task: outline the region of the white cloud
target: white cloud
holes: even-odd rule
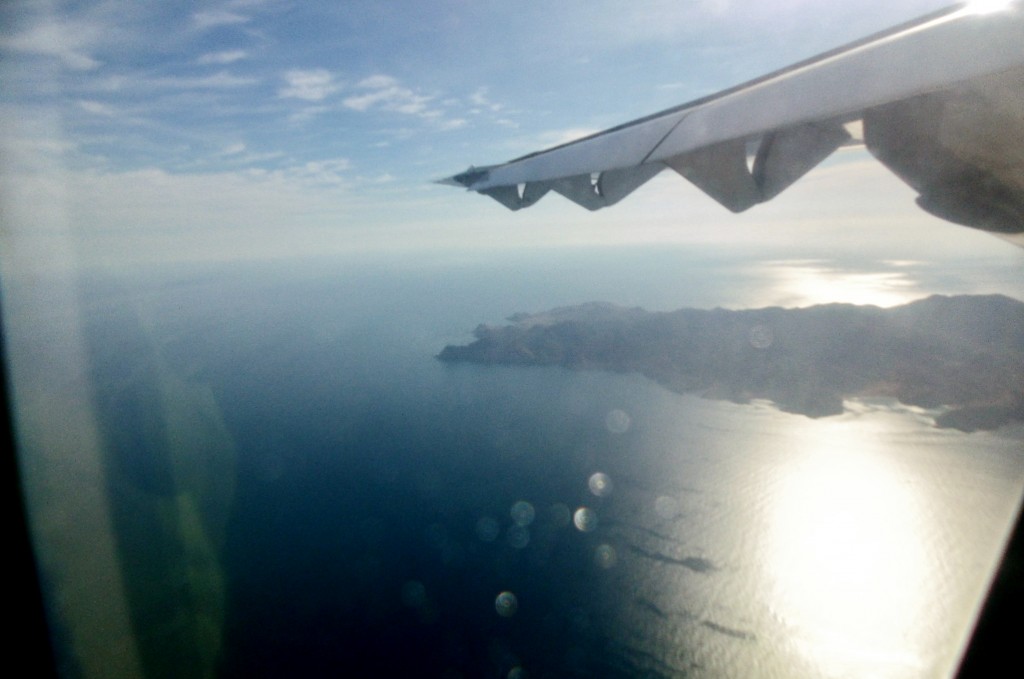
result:
[[[280,168],[184,174],[153,168],[119,172],[62,168],[60,144],[47,140],[47,128],[57,129],[55,120],[51,125],[20,123],[19,133],[0,145],[3,196],[17,199],[10,238],[46,238],[48,222],[76,229],[76,254],[88,262],[117,264],[174,259],[218,260],[281,257],[398,247],[598,245],[696,243],[789,249],[799,257],[805,247],[817,257],[844,247],[853,252],[876,246],[886,257],[907,258],[978,252],[1004,256],[1009,246],[980,232],[940,222],[914,207],[912,192],[874,161],[844,163],[816,170],[773,201],[736,216],[668,170],[613,209],[590,213],[553,194],[531,209],[529,219],[473,197],[460,197],[448,188],[399,182],[388,175],[356,175],[348,158],[331,158],[295,163]],[[246,155],[240,142],[224,148],[231,162]],[[51,243],[43,241],[37,251],[44,260],[53,258]],[[0,123],[17,112],[0,107]],[[13,259],[19,254],[8,248],[2,256]]]
[[[213,64],[224,65],[236,62],[248,58],[248,53],[244,50],[230,50],[226,51],[212,52],[200,56],[195,63],[202,65]]]
[[[334,83],[333,75],[325,69],[313,69],[311,70],[295,70],[287,71],[283,76],[286,83],[278,92],[278,96],[282,98],[294,98],[309,101],[322,101],[331,94],[340,89],[340,85]]]
[[[127,81],[127,83],[136,82],[141,86],[162,87],[178,89],[229,89],[248,86],[259,82],[258,78],[243,76],[237,76],[225,71],[221,71],[213,75],[200,77],[168,77],[148,79],[142,79],[135,81]]]
[[[431,97],[413,94],[411,95],[403,91],[398,94],[389,104],[386,108],[400,113],[409,114],[420,114],[427,117],[436,117],[441,114],[436,111],[426,109],[426,105],[431,99]]]
[[[408,88],[399,85],[398,80],[390,76],[377,74],[364,79],[358,84],[358,88],[370,90],[366,93],[348,97],[342,101],[346,108],[357,111],[366,111],[374,108],[411,115],[418,115],[426,117],[435,117],[440,115],[439,111],[428,110],[427,105],[434,97],[419,94]]]
[[[278,161],[286,156],[282,151],[258,152],[250,151],[245,143],[239,142],[225,147],[220,151],[213,154],[212,159],[215,166],[226,165],[236,167],[244,167],[267,163],[269,161]],[[210,162],[194,163],[194,167],[210,167]]]
[[[503,107],[503,106],[492,101],[487,98],[488,88],[486,87],[479,87],[474,93],[470,95],[469,99],[471,103],[478,107],[487,109],[494,112],[500,111]]]
[[[387,90],[381,90],[372,93],[348,97],[343,102],[345,107],[358,111],[365,111],[378,103],[386,100],[389,96]]]
[[[12,220],[6,242],[30,240],[45,241],[66,228],[75,231],[75,252],[83,263],[155,261],[173,259],[238,259],[313,254],[328,248],[364,247],[366,239],[359,230],[366,219],[355,216],[360,200],[350,189],[356,180],[347,176],[348,160],[341,158],[312,162],[276,170],[257,169],[181,174],[153,167],[121,172],[67,169],[53,163],[34,171],[3,172],[4,195],[11,198]],[[50,247],[37,247],[47,260],[56,265]],[[339,233],[338,226],[357,230],[354,234]],[[3,256],[16,258],[19,254],[11,249]],[[38,261],[32,267],[47,266],[47,261]]]
[[[227,146],[217,155],[222,156],[231,156],[243,153],[247,148],[245,143],[239,142]]]
[[[437,102],[435,96],[420,93],[411,88],[403,86],[397,78],[383,74],[377,74],[363,79],[356,84],[356,88],[365,91],[345,98],[341,104],[348,109],[361,112],[377,110],[410,115],[429,121],[441,130],[451,130],[461,128],[469,123],[465,118],[449,118],[443,109],[461,103],[455,99],[447,99]]]
[[[300,166],[290,168],[284,171],[284,175],[319,185],[331,185],[344,186],[350,184],[350,180],[345,173],[352,167],[351,162],[346,158],[335,158],[326,160],[310,161]]]
[[[83,81],[81,89],[94,92],[116,93],[127,92],[132,90],[173,89],[232,89],[258,84],[259,78],[244,76],[236,76],[224,70],[205,76],[172,76],[154,77],[117,75],[103,78],[95,78]]]
[[[445,130],[452,130],[461,128],[467,125],[468,121],[465,119],[459,118],[443,120],[439,125],[440,129]]]
[[[197,28],[204,30],[220,26],[243,24],[249,22],[249,17],[233,12],[225,10],[211,10],[207,11],[203,11],[193,14],[193,21]]]
[[[288,122],[292,124],[302,124],[331,109],[325,105],[316,105],[314,106],[307,106],[299,110],[292,113],[288,116]]]
[[[378,74],[366,78],[360,81],[357,86],[361,88],[374,89],[388,88],[398,86],[398,81],[394,77]]]
[[[54,20],[41,22],[16,35],[0,39],[0,47],[25,54],[54,57],[60,60],[68,68],[81,71],[91,70],[100,66],[101,62],[88,53],[103,39],[104,27],[89,22],[66,20]]]
[[[100,116],[111,117],[117,114],[116,109],[106,104],[99,102],[88,100],[83,100],[78,102],[78,107],[89,113]]]

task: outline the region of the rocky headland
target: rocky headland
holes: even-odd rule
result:
[[[489,364],[550,366],[639,373],[674,391],[742,403],[766,398],[784,411],[819,417],[843,413],[845,398],[889,397],[907,405],[936,410],[935,425],[969,431],[992,429],[1024,418],[1024,303],[1002,295],[934,296],[892,308],[833,304],[791,309],[775,307],[749,310],[683,309],[671,312],[654,312],[595,302],[533,314],[520,313],[509,317],[510,325],[476,327],[472,344],[445,346],[438,359]]]

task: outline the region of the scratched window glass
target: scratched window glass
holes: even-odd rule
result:
[[[259,0],[157,3],[9,2],[0,7],[0,275],[9,411],[53,664],[61,677],[861,677],[947,677],[955,675],[1024,495],[1024,10],[1020,3],[852,2],[461,2],[332,3]]]

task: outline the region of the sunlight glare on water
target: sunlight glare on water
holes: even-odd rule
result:
[[[923,295],[913,275],[913,262],[890,262],[888,271],[871,270],[859,271],[846,270],[833,266],[830,262],[810,260],[784,260],[769,263],[767,273],[778,282],[771,288],[778,299],[765,300],[766,303],[800,307],[831,303],[843,303],[889,307],[905,304]]]
[[[821,440],[808,436],[778,473],[768,516],[765,560],[777,614],[789,628],[795,649],[816,665],[833,668],[846,667],[855,673],[858,666],[868,661],[875,670],[887,668],[893,676],[912,676],[921,670],[922,658],[914,651],[926,643],[922,621],[927,620],[933,569],[925,536],[930,535],[928,517],[923,516],[912,484],[892,461],[892,451],[882,450],[864,429],[849,427],[844,437]]]

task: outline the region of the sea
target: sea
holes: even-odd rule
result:
[[[435,357],[447,344],[468,343],[477,324],[502,324],[509,315],[598,300],[655,310],[806,305],[826,301],[891,304],[939,293],[1001,293],[1024,299],[1019,258],[941,262],[764,258],[763,254],[701,248],[609,248],[420,252],[77,271],[47,295],[71,294],[67,315],[39,306],[47,282],[5,283],[5,312],[29,496],[61,671],[71,677],[110,660],[96,616],[119,618],[145,676],[527,678],[532,677],[944,677],[953,672],[1024,492],[1024,426],[971,434],[933,427],[931,412],[883,400],[849,400],[842,416],[817,419],[780,412],[769,402],[739,404],[674,393],[637,374],[442,363]],[[63,473],[61,454],[38,442],[77,426],[76,407],[95,421],[95,457],[75,434],[80,475]],[[100,558],[106,544],[117,578],[92,583],[78,561]],[[81,403],[57,388],[80,373]],[[72,364],[55,363],[46,347],[64,344]],[[105,592],[106,614],[86,604],[94,591]],[[85,548],[59,536],[94,534]]]

